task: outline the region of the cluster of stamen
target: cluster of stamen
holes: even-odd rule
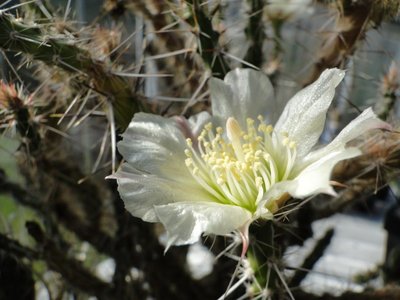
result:
[[[242,130],[238,122],[233,118],[227,119],[225,135],[223,128],[217,127],[214,132],[211,122],[206,125],[195,143],[191,139],[187,139],[188,147],[185,152],[187,158],[185,162],[195,180],[211,195],[213,200],[225,204],[237,205],[254,212],[265,194],[274,183],[284,180],[289,179],[296,157],[296,144],[284,133],[276,133],[271,125],[266,125],[263,118],[259,115],[257,127],[255,120],[248,118],[246,131]]]

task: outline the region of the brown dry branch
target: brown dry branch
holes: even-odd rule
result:
[[[396,122],[395,120],[394,111],[395,105],[399,98],[400,84],[399,71],[396,64],[393,60],[387,72],[383,77],[381,81],[381,85],[380,94],[378,100],[375,105],[374,110],[380,118]]]
[[[106,0],[103,6],[105,10],[112,11],[121,6],[128,10],[134,15],[142,17],[146,22],[149,27],[146,31],[147,35],[151,37],[146,48],[151,55],[160,55],[164,56],[156,60],[158,69],[175,76],[165,79],[168,87],[171,89],[171,96],[190,97],[194,93],[198,86],[201,75],[204,71],[199,60],[196,58],[194,44],[187,44],[191,36],[190,28],[183,26],[179,16],[180,12],[183,8],[172,2],[152,0],[153,1],[129,0],[118,1],[112,0]]]
[[[332,178],[337,181],[346,184],[347,181],[356,178],[359,180],[375,179],[376,184],[378,187],[394,176],[399,173],[400,161],[400,134],[397,130],[390,131],[376,130],[359,141],[357,145],[362,151],[363,155],[353,159],[344,161],[335,167]]]
[[[336,10],[336,22],[334,28],[329,32],[325,34],[326,36],[318,53],[318,57],[311,75],[303,85],[307,85],[315,81],[324,70],[328,68],[339,67],[344,68],[347,60],[355,52],[361,41],[365,39],[366,33],[369,29],[378,27],[384,19],[392,18],[398,11],[400,3],[396,0],[386,0],[382,1],[368,0],[359,1],[345,0],[335,0],[333,5]]]
[[[78,82],[82,83],[86,86],[91,88],[107,98],[113,105],[116,122],[120,129],[123,130],[127,127],[134,113],[144,109],[144,97],[135,93],[132,82],[117,74],[115,66],[109,60],[101,59],[86,46],[69,34],[62,35],[56,34],[47,26],[34,24],[34,25],[16,18],[9,14],[0,12],[0,48],[12,52],[21,53],[27,57],[29,62],[34,61],[40,61],[51,67],[58,67],[68,72]]]

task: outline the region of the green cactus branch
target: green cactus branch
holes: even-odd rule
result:
[[[252,0],[248,2],[251,7],[251,14],[248,25],[245,31],[248,38],[251,44],[245,56],[244,60],[258,67],[261,67],[263,63],[263,42],[265,38],[264,28],[263,23],[263,7],[264,5],[263,0]]]
[[[225,74],[230,70],[229,66],[222,55],[219,50],[221,48],[219,44],[220,33],[214,30],[212,24],[210,17],[206,15],[202,8],[201,9],[197,0],[188,1],[192,6],[192,13],[186,21],[197,31],[194,32],[198,34],[198,42],[199,44],[198,51],[206,65],[211,69],[214,76],[220,78],[224,78]]]
[[[95,89],[102,94],[108,97],[112,101],[116,122],[119,129],[124,130],[128,125],[134,113],[144,109],[141,96],[133,92],[132,84],[122,77],[115,75],[112,71],[111,67],[102,61],[96,60],[90,52],[77,44],[66,39],[61,35],[51,35],[44,32],[41,27],[35,24],[26,24],[15,18],[12,15],[0,12],[0,48],[9,51],[23,53],[30,60],[36,60],[41,61],[51,66],[57,66],[68,72],[78,75],[84,75],[86,81]]]

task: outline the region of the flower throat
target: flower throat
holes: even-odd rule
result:
[[[185,162],[193,177],[211,196],[212,200],[224,204],[236,205],[247,209],[252,212],[256,211],[258,203],[262,200],[265,193],[276,183],[290,178],[296,157],[296,144],[284,133],[276,133],[271,125],[266,125],[263,118],[259,115],[257,125],[255,120],[248,118],[246,131],[242,129],[236,119],[229,117],[226,123],[226,135],[222,127],[217,127],[214,132],[211,122],[206,125],[198,138],[198,143],[194,144],[191,139],[187,139],[188,148],[184,151],[187,157]]]

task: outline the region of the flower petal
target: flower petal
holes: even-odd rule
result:
[[[242,128],[246,128],[246,119],[251,118],[255,119],[258,115],[262,115],[272,121],[274,111],[276,107],[274,97],[274,93],[272,85],[267,76],[261,72],[250,69],[235,69],[226,75],[224,81],[214,78],[209,79],[209,85],[212,103],[212,108],[213,116],[217,119],[220,126],[225,125],[226,118],[233,117],[238,121]]]
[[[240,207],[231,205],[225,205],[212,202],[182,202],[165,205],[155,207],[156,214],[165,227],[169,237],[167,248],[172,245],[180,245],[193,243],[197,241],[203,232],[207,234],[225,235],[239,228],[251,219],[252,216],[250,212]]]
[[[210,122],[211,116],[208,112],[204,111],[190,117],[188,121],[190,125],[191,129],[193,135],[196,136],[200,135],[200,134],[204,127],[204,125]]]
[[[338,69],[328,69],[323,72],[317,81],[300,91],[288,102],[275,127],[276,132],[287,132],[290,138],[298,144],[297,153],[299,157],[306,155],[319,139],[324,127],[326,117],[326,113],[334,97],[335,89],[344,77],[345,72]]]
[[[368,108],[361,113],[358,117],[350,122],[338,135],[333,141],[326,146],[322,148],[312,152],[304,158],[306,162],[314,161],[322,157],[326,156],[329,152],[336,151],[343,148],[348,142],[356,138],[367,131],[372,129],[379,128],[391,130],[391,126],[387,123],[379,119],[372,110],[372,108]]]
[[[116,173],[107,178],[117,179],[119,193],[125,204],[125,207],[133,216],[138,217],[148,222],[158,222],[159,220],[153,208],[157,205],[162,205],[182,201],[207,201],[209,197],[194,181],[191,176],[187,177],[185,182],[181,182],[171,179],[162,178],[152,174],[148,174],[138,171],[128,163],[124,163]]]
[[[155,115],[143,113],[137,113],[134,117],[126,130],[122,136],[124,138],[118,144],[118,149],[125,160],[135,166],[136,169],[150,173],[171,177],[175,174],[185,173],[184,176],[191,176],[186,167],[183,169],[185,157],[184,152],[186,144],[185,139],[177,123],[172,119],[165,118]]]
[[[330,153],[318,160],[308,166],[303,170],[292,180],[283,181],[275,184],[271,188],[265,195],[263,201],[259,202],[259,207],[267,207],[271,206],[272,202],[277,200],[286,193],[288,193],[293,197],[301,199],[315,194],[322,193],[329,194],[335,196],[336,194],[330,184],[330,179],[333,168],[339,161],[352,158],[357,156],[362,152],[357,148],[353,147]]]
[[[313,194],[324,193],[332,195],[337,195],[330,184],[330,179],[333,168],[339,161],[355,157],[361,154],[361,152],[358,148],[352,147],[330,153],[308,166],[293,180],[287,184],[287,192],[292,196],[296,198],[303,198]]]

